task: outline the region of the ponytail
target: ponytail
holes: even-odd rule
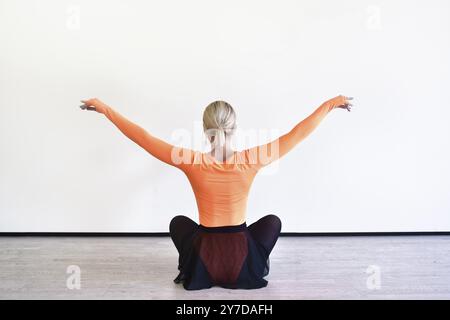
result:
[[[227,102],[223,101],[215,101],[209,105],[205,110],[203,116],[203,125],[205,133],[211,143],[215,148],[219,148],[225,145],[227,136],[233,134],[236,127],[236,115],[233,108]]]
[[[209,139],[212,145],[216,148],[220,148],[224,146],[226,142],[226,134],[225,129],[221,128],[212,128],[206,130],[205,133]]]

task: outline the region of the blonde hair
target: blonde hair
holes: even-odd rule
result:
[[[203,126],[205,133],[212,145],[214,145],[216,148],[224,146],[226,141],[226,136],[233,134],[236,128],[236,115],[234,110],[231,105],[224,101],[214,101],[206,107],[203,116]]]

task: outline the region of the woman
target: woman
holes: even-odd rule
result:
[[[351,110],[350,98],[340,95],[324,103],[288,133],[267,144],[240,151],[231,150],[230,139],[236,129],[236,114],[232,107],[224,101],[215,101],[205,109],[203,117],[204,130],[211,143],[211,152],[203,153],[173,146],[151,135],[142,128],[127,119],[109,106],[97,99],[83,100],[83,109],[94,110],[105,115],[111,122],[129,138],[158,159],[182,170],[190,181],[198,206],[200,225],[185,216],[175,216],[170,223],[170,235],[179,253],[178,275],[174,281],[178,284],[182,282],[185,289],[190,290],[209,288],[216,285],[228,288],[252,289],[264,287],[269,283],[263,278],[269,273],[269,256],[279,236],[281,229],[281,221],[276,215],[268,215],[247,227],[246,220],[247,197],[254,178],[261,168],[282,157],[314,130],[330,111],[336,108]]]

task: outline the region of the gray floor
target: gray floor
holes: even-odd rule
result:
[[[267,279],[269,283],[267,288],[256,290],[231,290],[216,288],[199,291],[186,291],[171,281],[177,274],[177,253],[169,238],[22,238],[0,237],[0,299],[200,299],[450,299],[450,236],[397,237],[281,237],[271,256],[271,271]],[[67,288],[67,268],[72,264],[81,268],[81,290],[71,290]]]

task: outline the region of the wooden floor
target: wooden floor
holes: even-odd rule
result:
[[[186,291],[172,281],[177,274],[177,253],[169,238],[72,238],[0,237],[0,299],[293,299],[450,299],[450,236],[401,236],[381,237],[286,237],[280,238],[271,256],[271,271],[267,279],[269,283],[268,287],[256,290],[230,290],[219,288],[197,291]],[[78,265],[81,270],[81,290],[68,290],[66,282],[69,276],[66,272],[69,265]],[[379,282],[370,282],[376,286],[367,286],[368,278],[377,280],[377,274],[369,274],[379,268]]]

